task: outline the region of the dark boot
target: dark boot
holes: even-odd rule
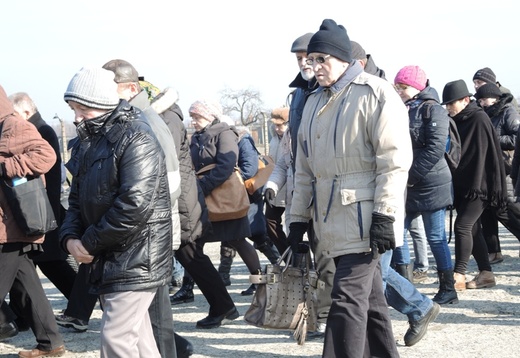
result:
[[[177,358],[186,358],[192,355],[193,353],[193,346],[188,340],[174,332],[175,345],[176,345]]]
[[[218,271],[223,281],[225,286],[231,286],[230,276],[230,272],[234,257],[236,256],[236,250],[230,247],[220,246],[220,263]]]
[[[454,276],[452,270],[447,270],[443,271],[438,271],[439,283],[439,290],[432,300],[440,305],[450,304],[454,304],[459,303],[457,293],[454,287]]]
[[[175,305],[185,303],[194,302],[194,292],[193,294],[194,282],[191,277],[184,277],[182,286],[174,295],[170,297],[170,301],[172,305]]]
[[[270,241],[266,240],[265,242],[261,244],[256,247],[262,254],[264,254],[271,264],[276,264],[281,255],[280,254],[278,250]]]
[[[395,271],[405,278],[409,281],[413,283],[412,277],[413,279],[412,265],[398,264],[396,264],[395,267]]]
[[[256,291],[256,286],[255,284],[251,284],[246,290],[242,291],[241,290],[241,295],[244,296],[248,296],[253,295]]]
[[[405,334],[404,339],[405,345],[409,347],[414,345],[422,339],[427,332],[428,327],[430,323],[436,319],[440,311],[440,306],[434,302],[432,307],[425,316],[421,319],[417,321],[409,321],[409,328]]]

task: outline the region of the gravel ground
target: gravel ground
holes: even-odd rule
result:
[[[442,308],[437,320],[430,325],[427,335],[419,343],[412,347],[404,347],[403,339],[408,323],[405,316],[390,308],[390,312],[393,322],[393,328],[400,355],[404,358],[420,357],[425,358],[454,357],[452,358],[501,357],[517,357],[520,351],[520,271],[519,242],[515,237],[501,227],[500,232],[504,261],[493,266],[497,281],[497,286],[489,289],[469,290],[459,294],[460,304]],[[208,306],[200,291],[196,290],[195,303],[173,306],[172,310],[177,332],[191,341],[195,348],[193,358],[214,357],[321,357],[323,341],[308,341],[302,346],[297,345],[288,331],[266,330],[247,325],[242,318],[251,301],[251,297],[242,297],[239,292],[249,287],[247,268],[240,259],[236,259],[232,271],[232,284],[229,288],[229,292],[235,301],[241,317],[231,323],[213,330],[200,330],[195,328],[196,321],[205,317],[208,311]],[[101,312],[97,306],[90,323],[89,330],[84,333],[76,333],[70,329],[60,328],[67,350],[65,357],[98,357],[99,332]],[[8,340],[0,343],[0,357],[16,357],[19,350],[32,348],[35,344],[34,335],[30,332],[23,332]],[[47,279],[42,276],[42,282],[56,314],[66,306],[66,300]],[[423,293],[431,297],[437,292],[437,280],[434,272],[430,270],[428,280],[416,286]],[[208,244],[206,252],[218,266],[219,244]],[[475,263],[472,259],[466,278],[470,279],[478,272]],[[262,265],[269,262],[260,254]],[[430,256],[430,263],[434,265],[434,260]],[[453,241],[449,247],[453,250]]]

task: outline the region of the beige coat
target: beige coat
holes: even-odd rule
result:
[[[396,217],[394,228],[397,245],[402,245],[404,216],[405,193],[409,168],[412,162],[412,149],[409,134],[407,109],[389,82],[363,72],[349,80],[349,69],[332,89],[319,88],[307,99],[299,131],[294,194],[292,199],[291,218],[292,222],[305,222],[313,217],[318,239],[323,240],[324,256],[335,257],[346,254],[370,252],[369,239],[372,211]]]

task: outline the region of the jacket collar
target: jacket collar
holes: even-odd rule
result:
[[[317,87],[317,82],[315,77],[308,81],[303,78],[300,71],[296,77],[289,85],[290,88],[296,88],[309,89],[311,90]]]
[[[332,93],[337,93],[341,91],[349,84],[358,76],[363,72],[363,67],[359,61],[352,61],[347,68],[344,73],[340,77],[330,88]]]

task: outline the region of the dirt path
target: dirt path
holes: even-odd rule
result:
[[[437,320],[431,324],[427,336],[414,347],[404,347],[403,337],[408,325],[406,317],[392,309],[390,310],[393,321],[393,327],[400,355],[404,358],[435,358],[518,357],[520,350],[520,273],[519,241],[501,227],[501,242],[504,255],[504,262],[493,266],[497,279],[497,286],[490,289],[467,291],[459,295],[460,303],[449,307],[443,307]],[[302,346],[297,345],[288,332],[261,329],[247,325],[241,317],[230,324],[211,330],[203,330],[195,329],[195,322],[205,317],[209,307],[200,291],[196,290],[195,303],[176,306],[172,308],[176,331],[191,341],[195,348],[193,358],[212,357],[321,357],[322,341],[308,341]],[[63,335],[68,352],[65,357],[98,357],[99,331],[101,312],[97,307],[91,320],[89,330],[84,333],[76,333],[68,329],[59,328]],[[237,258],[232,271],[232,286],[228,289],[242,316],[247,309],[252,297],[242,297],[239,292],[249,287],[246,266]],[[17,336],[0,344],[0,357],[17,357],[18,350],[27,349],[36,344],[32,332],[22,332]],[[41,279],[56,314],[66,306],[66,300],[45,278]],[[428,280],[416,286],[421,292],[432,297],[437,289],[436,278],[431,270]],[[218,263],[219,244],[209,244],[206,251],[216,265]],[[470,279],[477,271],[475,262],[471,259],[468,275]],[[261,256],[263,265],[267,263],[265,257]],[[449,247],[453,250],[453,241]],[[435,263],[430,257],[430,264]]]

